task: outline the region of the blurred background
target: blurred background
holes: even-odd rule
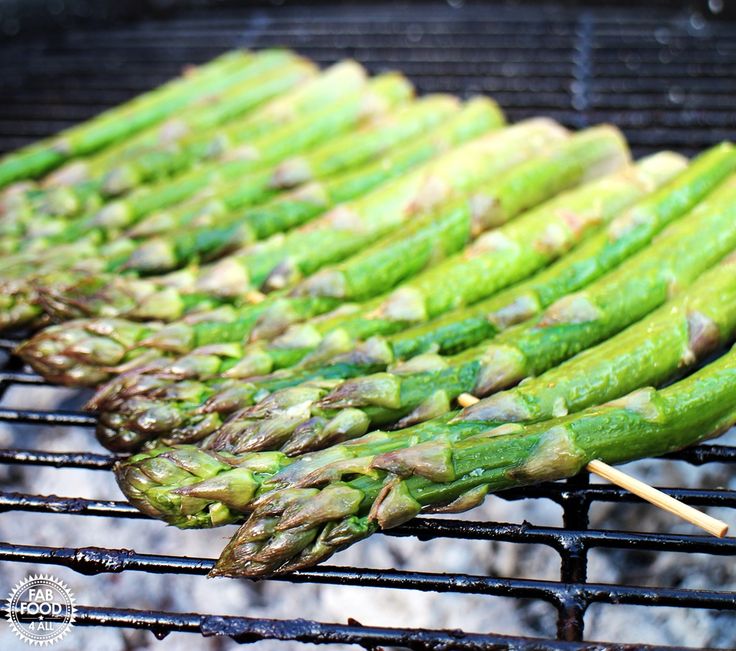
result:
[[[151,0],[0,0],[0,154],[72,125],[169,79],[187,64],[203,62],[232,47],[288,46],[324,65],[352,56],[374,73],[395,68],[407,74],[421,92],[445,91],[460,95],[487,94],[499,101],[511,120],[546,114],[573,128],[611,121],[623,129],[637,157],[667,147],[689,155],[721,140],[736,138],[736,26],[728,0],[701,2],[523,2],[251,2]],[[295,618],[343,624],[438,629],[555,638],[558,612],[548,599],[528,598],[527,582],[560,582],[560,554],[540,536],[529,538],[518,528],[497,528],[479,540],[440,538],[427,542],[410,535],[377,536],[335,557],[330,565],[459,576],[438,592],[414,583],[411,590],[367,586],[366,574],[345,572],[335,579],[320,575],[297,582],[213,580],[187,573],[105,572],[88,576],[69,568],[14,561],[11,554],[0,555],[0,599],[21,577],[47,571],[68,583],[80,605],[157,611],[242,616],[258,620]],[[0,539],[6,543],[58,548],[100,547],[174,556],[213,558],[231,535],[232,529],[181,532],[144,519],[114,516],[119,493],[108,471],[4,464],[0,464],[0,497],[13,493],[84,498],[65,509],[0,501]],[[587,553],[587,582],[736,593],[734,545],[685,547],[671,543],[633,550],[622,544],[601,544]],[[644,644],[736,648],[735,609],[711,610],[683,602],[683,608],[594,603],[583,615],[586,639]],[[13,342],[4,342],[0,380],[0,448],[103,452],[90,427],[61,426],[41,417],[28,424],[27,410],[79,410],[84,394],[43,385],[6,354]],[[630,465],[630,472],[656,485],[717,492],[719,499],[702,498],[708,512],[735,525],[736,487],[732,462],[695,465],[681,461],[648,461]],[[226,637],[204,637],[190,633],[171,633],[159,641],[149,631],[98,626],[75,628],[57,649],[176,649],[219,650],[239,647]],[[492,523],[529,523],[543,531],[586,527],[587,501],[568,500],[566,521],[559,503],[549,499],[493,499],[460,519]],[[679,536],[695,534],[691,528],[647,505],[590,499],[591,530],[651,532]],[[253,649],[310,649],[313,645],[255,637]],[[26,649],[5,624],[0,625],[0,649]],[[502,580],[473,584],[469,577],[498,578]],[[279,636],[265,622],[263,637]],[[718,444],[736,444],[733,433]],[[101,514],[87,518],[71,511]]]

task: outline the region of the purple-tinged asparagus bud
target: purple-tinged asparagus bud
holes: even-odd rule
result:
[[[273,268],[262,285],[263,290],[268,292],[282,289],[297,282],[301,276],[301,272],[296,262],[290,258],[286,258]]]
[[[135,372],[120,375],[105,383],[85,405],[85,410],[92,411],[111,410],[124,401],[138,395],[149,395],[154,390],[169,382],[154,375],[148,375]]]
[[[393,352],[389,344],[382,337],[372,337],[365,341],[358,343],[353,350],[335,357],[333,361],[355,364],[363,366],[388,366],[394,359]]]
[[[126,227],[130,222],[132,217],[132,213],[128,204],[124,201],[117,201],[106,204],[95,215],[91,221],[91,226],[114,230]]]
[[[602,312],[600,308],[593,303],[585,293],[581,292],[565,296],[553,303],[544,313],[539,322],[539,327],[547,327],[562,324],[577,324],[591,322],[601,318]]]
[[[140,175],[134,165],[124,163],[117,166],[106,175],[103,180],[102,187],[103,192],[108,196],[117,196],[130,190],[140,183]]]
[[[177,266],[177,260],[176,253],[171,243],[163,238],[151,238],[136,248],[125,263],[123,269],[133,269],[149,273],[160,272],[167,271]]]
[[[326,389],[315,384],[304,384],[298,386],[286,388],[269,395],[256,404],[246,408],[239,414],[233,417],[262,418],[269,418],[280,413],[285,410],[298,405],[306,404],[311,405],[326,393]]]
[[[372,535],[376,530],[376,526],[366,518],[351,516],[339,522],[330,522],[323,527],[320,534],[314,542],[303,550],[296,556],[282,565],[278,570],[280,574],[312,566],[325,560],[342,549]]]
[[[298,317],[291,306],[288,302],[277,302],[260,315],[249,336],[249,341],[255,341],[263,339],[270,340],[275,338],[285,333],[290,326],[296,321]]]
[[[539,313],[541,309],[538,297],[530,293],[520,296],[510,303],[492,313],[488,314],[488,321],[494,325],[500,330],[505,330],[512,326],[528,319]]]
[[[337,329],[328,333],[314,350],[303,358],[301,365],[308,367],[325,363],[352,350],[354,343],[353,339],[344,329]]]
[[[148,324],[144,325],[128,321],[124,319],[108,318],[101,318],[87,321],[83,320],[78,322],[87,332],[101,336],[111,338],[127,348],[131,348],[137,345],[142,333],[152,327]],[[67,331],[75,322],[66,323],[64,327]]]
[[[177,359],[160,372],[165,375],[169,375],[175,378],[202,378],[211,377],[219,373],[224,358],[236,358],[240,355],[241,347],[234,343],[222,343],[220,344],[212,344],[200,347],[188,354]]]
[[[325,296],[337,298],[345,298],[348,291],[346,280],[344,275],[339,269],[324,269],[306,279],[290,292],[294,296]]]
[[[307,524],[312,526],[339,519],[357,513],[363,498],[362,491],[352,488],[346,484],[330,484],[323,489],[315,496],[305,502],[291,505],[284,512],[276,528],[277,531],[283,531]]]
[[[280,450],[289,456],[296,456],[340,442],[353,439],[361,436],[366,433],[370,425],[370,418],[363,412],[356,409],[343,409],[327,423],[322,418],[313,418],[297,428],[291,438]]]
[[[278,188],[291,188],[311,180],[313,176],[312,171],[307,160],[301,157],[293,157],[279,164],[271,176],[270,183],[271,187]]]
[[[173,321],[181,317],[185,311],[184,302],[180,293],[175,287],[167,287],[143,297],[140,298],[136,305],[125,312],[126,316],[132,319],[145,320]]]
[[[256,388],[253,384],[240,382],[231,384],[221,388],[210,397],[196,410],[201,413],[217,413],[223,415],[232,413],[249,405],[253,402],[256,390]]]
[[[318,346],[322,342],[323,338],[315,326],[311,324],[299,324],[288,328],[285,333],[280,336],[273,341],[273,346],[286,349],[297,348],[310,348]]]
[[[717,324],[711,319],[700,312],[692,311],[687,314],[688,338],[688,349],[682,360],[683,364],[691,364],[702,357],[709,352],[717,348],[721,341],[721,333]]]
[[[659,393],[653,387],[647,387],[635,391],[623,397],[605,403],[605,406],[620,407],[637,414],[647,421],[652,422],[663,422],[666,416]]]
[[[74,192],[68,187],[57,187],[47,192],[43,199],[43,209],[49,214],[57,216],[71,215],[78,211],[81,206],[78,198]]]
[[[141,342],[144,346],[148,346],[175,353],[183,354],[190,351],[194,342],[194,331],[191,325],[184,323],[175,323],[165,326],[147,337]]]
[[[424,353],[405,361],[401,361],[391,366],[389,369],[392,374],[399,375],[411,374],[437,371],[445,369],[449,366],[447,359],[435,353]]]
[[[172,406],[140,398],[133,398],[128,405],[129,412],[133,417],[128,419],[129,428],[143,434],[157,434],[169,432],[183,422],[182,412]]]
[[[352,475],[360,475],[374,477],[378,474],[372,466],[372,457],[340,459],[333,461],[326,460],[319,456],[320,462],[324,461],[323,465],[309,463],[305,464],[300,460],[284,469],[275,479],[274,485],[292,486],[304,488],[318,487],[342,481],[344,477]],[[308,473],[310,466],[317,468]]]
[[[99,366],[114,366],[122,362],[126,352],[126,348],[120,344],[107,338],[103,337],[88,336],[74,343],[66,348],[63,352],[67,355],[74,358],[79,361],[88,363]]]
[[[271,372],[273,365],[273,361],[266,351],[256,346],[252,346],[247,348],[245,353],[236,364],[223,373],[224,377],[236,379],[243,379],[265,375]]]

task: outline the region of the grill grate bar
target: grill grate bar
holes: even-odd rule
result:
[[[229,637],[240,643],[252,643],[264,640],[295,641],[318,644],[355,644],[367,649],[379,649],[383,646],[409,648],[418,651],[461,648],[473,651],[513,650],[518,651],[606,651],[607,645],[588,642],[581,643],[535,638],[524,638],[490,634],[468,633],[456,630],[404,629],[364,626],[354,621],[347,625],[301,620],[280,620],[153,611],[76,606],[75,626],[102,626],[151,630],[160,640],[173,631],[195,633],[208,637],[218,636]],[[615,649],[622,651],[633,651],[662,648],[645,645],[632,645],[620,644]],[[5,604],[0,607],[0,616],[8,616]]]
[[[416,572],[394,570],[323,566],[309,570],[297,571],[271,580],[339,585],[356,585],[387,589],[396,588],[425,591],[540,599],[560,607],[572,598],[581,599],[587,605],[591,603],[699,607],[736,611],[736,604],[730,593],[676,588],[629,586],[594,583],[572,583],[527,579],[510,579],[463,574]],[[128,570],[161,573],[175,572],[189,574],[206,575],[214,565],[214,559],[169,557],[136,553],[130,550],[51,548],[11,545],[3,543],[0,547],[0,559],[59,565],[87,574],[118,572]]]
[[[77,515],[90,515],[108,517],[148,518],[127,502],[109,500],[103,501],[84,498],[35,495],[12,492],[0,492],[0,511],[27,511],[51,513],[69,513]],[[506,499],[512,500],[533,499],[550,499],[563,506],[567,500],[580,499],[589,504],[596,501],[621,503],[641,503],[641,499],[621,488],[612,485],[596,484],[578,488],[565,484],[550,483],[531,486],[521,489],[510,490],[499,493]],[[717,489],[708,490],[701,489],[668,488],[660,487],[663,492],[675,498],[696,506],[712,506],[736,508],[736,491]]]

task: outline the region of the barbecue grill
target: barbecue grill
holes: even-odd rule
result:
[[[736,25],[727,19],[721,1],[685,6],[657,3],[644,9],[634,3],[612,6],[599,3],[551,5],[467,4],[460,0],[428,4],[336,4],[233,7],[221,2],[205,8],[199,3],[135,2],[124,11],[111,2],[0,2],[1,63],[0,152],[8,151],[91,116],[173,76],[186,63],[204,61],[231,47],[288,46],[324,65],[343,57],[354,57],[374,72],[396,67],[407,74],[421,92],[445,91],[465,96],[483,92],[496,98],[513,121],[544,113],[575,129],[606,121],[622,127],[637,157],[666,147],[690,155],[722,139],[736,139],[736,115],[731,107],[736,84]],[[86,603],[77,607],[77,625],[145,629],[162,638],[172,632],[229,637],[243,644],[265,640],[355,644],[371,649],[386,646],[419,649],[567,649],[607,647],[583,642],[585,611],[593,604],[661,606],[718,610],[736,623],[736,593],[709,589],[602,584],[587,581],[589,552],[598,549],[736,555],[736,538],[717,539],[702,535],[590,529],[589,509],[600,502],[631,503],[638,499],[614,486],[589,483],[585,473],[571,480],[502,494],[505,500],[551,500],[562,508],[562,527],[424,517],[388,532],[389,536],[481,541],[550,547],[560,559],[559,580],[547,580],[433,572],[326,566],[277,578],[282,581],[481,595],[542,601],[556,609],[556,637],[518,638],[487,633],[364,626],[351,619],[342,624],[144,610],[134,602],[128,610]],[[68,568],[84,575],[126,572],[205,575],[214,563],[212,559],[140,553],[134,550],[87,547],[81,538],[77,548],[43,546],[30,530],[22,539],[0,543],[0,561]],[[15,341],[0,341],[0,422],[13,427],[94,427],[94,417],[77,410],[11,409],[4,398],[22,390],[23,405],[35,406],[45,381],[28,371],[10,354]],[[17,511],[105,518],[146,518],[128,503],[1,491],[0,508],[8,519]],[[27,449],[0,449],[0,465],[50,466],[98,473],[109,469],[115,459],[108,454],[50,452]],[[696,506],[736,509],[735,490],[673,488],[665,492]],[[736,446],[702,445],[670,457],[694,465],[736,463]]]

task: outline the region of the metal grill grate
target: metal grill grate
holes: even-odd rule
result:
[[[285,44],[324,64],[353,55],[375,72],[394,67],[406,72],[423,92],[444,91],[465,95],[480,92],[494,95],[513,119],[547,113],[573,128],[608,120],[622,126],[637,155],[668,147],[690,154],[721,139],[736,137],[736,114],[732,111],[736,58],[736,25],[664,8],[635,9],[479,6],[456,8],[440,5],[383,8],[321,5],[317,8],[187,11],[167,20],[148,20],[114,28],[69,30],[43,39],[11,40],[0,50],[2,101],[0,105],[0,151],[11,149],[90,116],[170,77],[185,63],[205,60],[234,45],[259,47]],[[522,598],[547,602],[557,609],[557,641],[456,632],[378,628],[351,623],[344,625],[120,609],[86,606],[79,608],[78,624],[147,629],[161,636],[173,631],[229,636],[242,643],[267,639],[359,644],[369,649],[384,645],[421,649],[582,648],[585,610],[592,604],[656,605],[736,611],[736,594],[710,590],[599,584],[587,582],[588,552],[595,549],[663,551],[723,555],[736,555],[736,538],[720,540],[704,536],[595,530],[588,527],[589,507],[600,502],[631,502],[637,499],[614,486],[589,485],[586,477],[504,494],[506,500],[550,499],[563,508],[563,528],[422,518],[386,534],[401,537],[465,539],[548,546],[560,556],[559,581],[324,566],[278,580]],[[205,575],[213,563],[210,559],[144,554],[129,550],[0,543],[0,560],[64,566],[83,574],[130,572]],[[77,411],[44,411],[8,407],[3,397],[23,386],[25,404],[34,404],[34,393],[46,389],[43,380],[25,370],[8,353],[14,342],[2,341],[4,363],[0,372],[0,423],[92,427],[95,418]],[[146,518],[124,502],[0,492],[0,511],[120,518]],[[114,460],[109,455],[10,449],[0,451],[0,463],[106,471]],[[736,508],[736,490],[675,489],[665,491],[693,505]],[[691,464],[736,463],[736,447],[706,444],[671,457]]]

